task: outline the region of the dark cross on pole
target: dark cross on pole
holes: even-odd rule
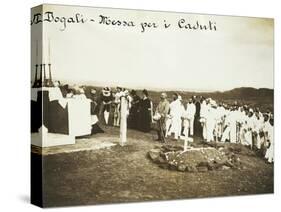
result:
[[[38,62],[38,40],[36,40],[36,59],[35,72],[34,83],[32,87],[34,88],[39,87],[40,84],[37,77],[38,77],[38,65],[39,67]]]
[[[52,87],[54,86],[52,79],[51,66],[50,62],[48,65],[49,71],[49,86]]]
[[[42,87],[42,75],[43,67],[42,66],[44,65],[40,64],[40,76],[38,84],[38,87]]]
[[[43,77],[44,75],[43,83],[43,87],[48,85],[47,84],[46,72],[45,68],[46,64],[43,64],[43,75],[44,73]]]
[[[34,88],[37,87],[38,81],[37,77],[38,71],[38,64],[36,64],[35,67],[35,76],[34,83],[32,87]]]

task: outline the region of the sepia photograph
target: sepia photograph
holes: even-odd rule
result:
[[[135,202],[266,194],[274,194],[274,19],[269,18],[233,16],[90,7],[44,4],[31,9],[30,23],[31,31],[31,202],[41,207],[56,207],[80,205],[123,203]]]

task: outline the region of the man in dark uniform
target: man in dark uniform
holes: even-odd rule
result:
[[[153,120],[157,121],[157,133],[158,137],[156,140],[158,141],[165,142],[166,126],[167,117],[169,112],[170,106],[170,105],[167,99],[167,95],[166,93],[162,93],[160,99],[161,99],[156,109],[154,118],[156,118]]]
[[[101,105],[99,113],[101,120],[104,120],[106,125],[107,125],[109,121],[109,117],[111,106],[111,105],[113,98],[111,90],[109,87],[106,87],[102,89],[101,95],[100,100],[101,98]]]
[[[200,116],[201,104],[203,100],[203,99],[202,95],[198,100],[196,97],[193,97],[193,100],[196,107],[196,111],[194,121],[194,134],[197,136],[202,136],[202,127],[200,121]]]
[[[128,127],[133,129],[137,129],[138,125],[139,111],[140,100],[141,100],[139,96],[138,96],[136,91],[134,90],[133,89],[130,93],[131,97],[132,97],[131,106],[129,111],[128,122]]]
[[[142,98],[140,102],[139,110],[139,114],[138,129],[141,131],[145,132],[149,132],[151,128],[152,116],[152,104],[151,100],[148,97],[148,93],[146,89],[145,88],[142,92]]]

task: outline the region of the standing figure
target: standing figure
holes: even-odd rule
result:
[[[138,129],[141,131],[145,132],[149,132],[151,128],[152,116],[152,103],[150,99],[148,97],[148,93],[146,89],[145,88],[142,92],[142,98],[140,101],[139,110],[138,125]]]
[[[267,148],[266,152],[265,157],[269,163],[272,163],[274,160],[274,137],[273,122],[273,118],[270,118],[269,122],[270,124],[269,126],[268,124],[266,129],[267,135],[267,139],[269,147]]]
[[[167,97],[166,93],[162,93],[160,99],[161,99],[156,109],[156,110],[154,118],[157,122],[157,128],[158,126],[157,132],[158,136],[157,140],[160,141],[165,142],[166,126],[167,117],[170,107],[168,100],[167,102]]]
[[[246,129],[247,129],[245,133],[245,145],[250,146],[252,149],[253,143],[253,139],[252,135],[253,123],[252,121],[253,111],[252,112],[251,108],[247,114],[248,116],[246,118]]]
[[[216,108],[214,104],[211,105],[213,106],[209,106],[206,112],[206,121],[205,125],[206,129],[206,141],[209,142],[214,141],[214,133],[216,122]]]
[[[104,132],[100,127],[98,123],[99,123],[98,113],[99,113],[97,101],[97,96],[96,89],[93,88],[90,90],[89,97],[87,98],[91,99],[91,123],[92,127],[91,134],[102,133]]]
[[[255,146],[257,149],[261,149],[261,144],[260,131],[262,130],[263,120],[263,116],[258,113],[260,112],[256,111],[253,116],[254,118],[254,127],[252,131],[253,131],[253,142]]]
[[[220,102],[217,108],[217,112],[218,116],[217,124],[216,129],[217,127],[216,134],[217,140],[221,140],[223,134],[224,124],[224,119],[225,113],[226,115],[225,109],[222,105]]]
[[[226,116],[225,121],[225,127],[221,141],[224,142],[229,139],[230,143],[236,143],[237,141],[237,127],[238,111],[234,108],[236,107],[232,107],[230,111]]]
[[[101,96],[101,102],[100,113],[100,117],[104,119],[106,125],[107,125],[109,121],[109,117],[111,106],[112,101],[113,99],[111,91],[109,87],[106,87],[102,89]]]
[[[131,105],[129,110],[128,123],[128,127],[133,129],[137,129],[138,127],[138,120],[140,116],[139,117],[140,107],[140,103],[141,99],[140,98],[135,90],[133,90],[130,92],[131,100]]]
[[[193,99],[189,99],[189,100],[186,107],[184,114],[184,128],[185,136],[189,136],[189,133],[192,137],[194,133],[194,120],[196,111],[196,107],[192,100]]]
[[[260,136],[261,142],[261,151],[263,156],[264,156],[267,150],[268,144],[268,130],[270,126],[269,117],[270,116],[266,113],[264,114],[263,115],[263,122],[261,128]]]
[[[120,105],[121,99],[120,100],[121,96],[121,91],[123,90],[119,87],[117,87],[114,99],[114,113],[113,118],[114,116],[113,126],[120,126],[120,107],[121,109]]]
[[[200,122],[200,118],[201,104],[202,100],[203,102],[203,97],[200,97],[200,99],[196,101],[194,97],[193,100],[194,98],[194,102],[196,109],[195,117],[194,122],[194,133],[196,136],[200,136],[201,138],[202,134],[202,126]]]
[[[200,115],[200,121],[202,128],[202,136],[205,141],[207,138],[207,129],[206,127],[207,115],[209,107],[209,105],[207,104],[209,104],[207,100],[203,100],[201,104]]]
[[[174,101],[170,103],[170,110],[169,114],[170,118],[170,127],[167,129],[166,136],[171,136],[172,133],[174,133],[174,138],[178,140],[181,134],[181,131],[182,117],[184,113],[184,108],[181,101],[181,97],[177,95],[179,94],[174,93],[173,96]]]

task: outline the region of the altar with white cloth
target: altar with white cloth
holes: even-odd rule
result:
[[[91,123],[90,104],[90,100],[86,98],[77,98],[73,97],[75,98],[66,98],[68,107],[68,123],[69,135],[78,136],[88,135],[91,134]]]
[[[31,88],[31,116],[32,144],[40,147],[62,145],[75,143],[75,137],[87,135],[91,134],[91,115],[90,106],[91,100],[81,95],[75,96],[71,98],[64,98],[59,87],[40,87],[40,88]]]

